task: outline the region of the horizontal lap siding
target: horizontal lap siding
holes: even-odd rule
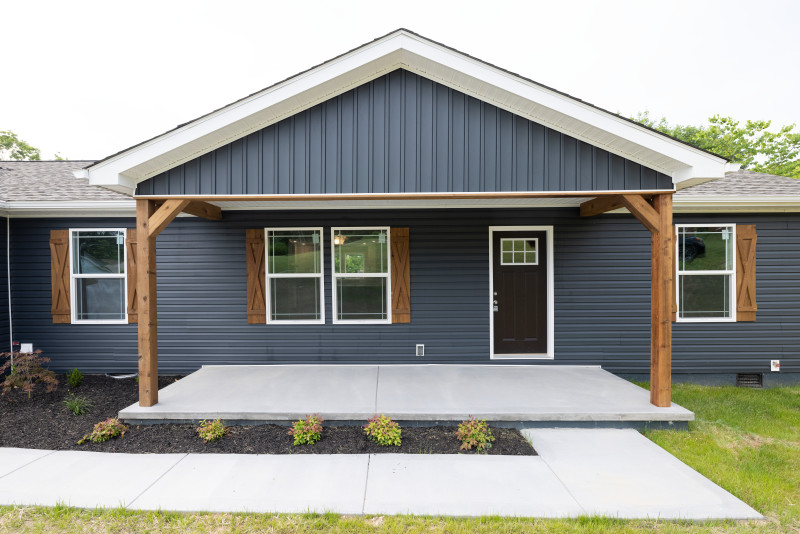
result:
[[[672,189],[671,179],[662,174],[407,71],[397,70],[139,184],[138,195],[215,194],[312,194],[603,190],[614,189]]]
[[[10,329],[8,307],[8,291],[7,246],[7,218],[0,218],[0,258],[0,297],[0,352],[5,352],[11,349]]]
[[[436,210],[276,212],[226,212],[221,223],[184,217],[174,220],[158,238],[158,274],[159,368],[162,373],[188,372],[204,364],[337,363],[490,363],[488,312],[488,226],[493,225],[554,225],[555,253],[556,364],[600,365],[615,372],[646,373],[649,369],[649,316],[650,236],[640,223],[628,216],[575,217],[575,210]],[[742,216],[738,222],[758,225],[758,321],[754,323],[675,324],[673,372],[762,372],[769,358],[779,356],[785,371],[800,371],[800,271],[800,223],[790,215]],[[134,371],[137,365],[136,325],[53,325],[50,318],[49,230],[58,228],[133,226],[133,220],[50,220],[12,219],[15,338],[44,349],[58,369],[77,367],[87,372]],[[377,325],[331,325],[330,226],[409,226],[411,254],[411,324]],[[246,324],[245,228],[295,226],[324,226],[326,325],[279,326]],[[709,217],[676,217],[677,222],[709,222]],[[414,357],[414,344],[425,343],[425,359]],[[731,217],[721,217],[722,222],[737,222]]]

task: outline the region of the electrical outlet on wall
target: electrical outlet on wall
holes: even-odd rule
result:
[[[33,351],[33,344],[31,343],[21,343],[20,348],[20,352],[23,353],[32,353]]]
[[[417,357],[424,357],[424,344],[416,344],[416,351],[415,353]]]
[[[779,372],[780,370],[780,360],[771,360],[771,371],[775,372]]]

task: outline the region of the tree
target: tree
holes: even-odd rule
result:
[[[27,160],[40,160],[40,150],[31,146],[23,140],[19,139],[17,135],[10,131],[0,131],[0,159]]]
[[[800,178],[800,133],[794,133],[794,124],[782,127],[776,132],[769,131],[771,121],[747,121],[742,128],[739,122],[730,117],[713,116],[708,119],[709,124],[700,126],[684,125],[671,126],[663,116],[659,121],[652,120],[646,110],[638,114],[633,120],[661,132],[729,159],[733,162],[741,164],[742,168],[771,174]]]

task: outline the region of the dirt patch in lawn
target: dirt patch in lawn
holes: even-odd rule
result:
[[[82,385],[69,391],[87,398],[93,404],[85,415],[71,415],[63,403],[69,392],[62,376],[57,391],[48,394],[39,385],[29,400],[24,392],[16,390],[0,398],[0,447],[135,453],[168,453],[325,454],[400,453],[423,454],[469,454],[475,451],[460,451],[455,427],[403,427],[401,447],[380,446],[366,439],[360,426],[325,426],[321,441],[313,445],[293,446],[287,426],[274,425],[230,426],[228,435],[218,441],[206,444],[195,434],[195,425],[183,424],[131,425],[124,437],[99,444],[76,445],[79,439],[91,432],[95,423],[118,414],[119,410],[138,401],[138,385],[135,379],[118,379],[102,376],[86,376]],[[516,429],[491,427],[496,440],[489,451],[489,455],[536,455],[534,449]],[[159,377],[159,389],[175,381],[176,377]]]

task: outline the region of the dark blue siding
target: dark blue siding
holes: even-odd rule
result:
[[[536,364],[589,364],[622,373],[646,373],[649,369],[649,233],[631,216],[576,217],[575,210],[483,210],[259,212],[226,212],[221,223],[180,217],[158,237],[159,366],[162,373],[187,372],[205,364],[316,363],[489,363],[488,284],[488,227],[492,225],[554,225],[555,257],[556,362],[530,362]],[[758,322],[750,323],[675,324],[674,331],[674,373],[765,372],[771,358],[780,358],[785,372],[800,372],[800,223],[796,215],[678,216],[675,222],[738,222],[758,225]],[[136,325],[52,325],[50,313],[49,231],[55,228],[113,226],[133,227],[133,220],[13,219],[12,226],[14,338],[45,350],[59,370],[77,367],[87,372],[132,371],[137,367]],[[334,226],[390,225],[410,227],[412,324],[378,325],[331,325],[329,227]],[[325,226],[327,325],[278,326],[246,325],[244,228],[291,226]],[[426,344],[425,359],[414,358],[414,344]]]
[[[0,219],[0,326],[0,352],[5,352],[12,349],[10,337],[10,329],[8,307],[8,285],[7,240],[7,218],[4,217]]]
[[[147,180],[138,185],[137,195],[214,194],[296,194],[539,191],[673,189],[669,177],[565,135],[407,71],[398,70]]]

